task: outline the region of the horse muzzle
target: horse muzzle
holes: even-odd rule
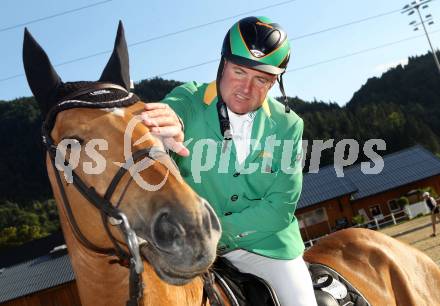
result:
[[[217,244],[221,235],[221,225],[214,211],[207,201],[200,198],[200,203],[196,212],[189,213],[180,209],[170,209],[169,206],[158,211],[153,218],[147,234],[149,244],[144,244],[141,248],[141,253],[155,269],[159,276],[166,281],[172,284],[179,285],[187,283],[196,276],[206,271],[215,260]]]

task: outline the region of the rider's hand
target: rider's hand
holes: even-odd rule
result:
[[[183,145],[184,138],[183,127],[177,115],[167,104],[161,103],[147,103],[145,106],[145,111],[141,113],[143,122],[150,130],[152,134],[163,137],[163,141],[165,146],[178,154],[182,156],[189,156],[189,150]]]

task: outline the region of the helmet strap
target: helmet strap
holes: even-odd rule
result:
[[[286,72],[282,72],[277,78],[277,82],[278,80],[280,90],[283,98],[283,100],[285,107],[285,111],[286,113],[290,113],[290,106],[289,106],[287,97],[285,93],[283,82],[283,74]]]
[[[220,128],[221,133],[224,138],[224,140],[231,140],[232,138],[232,133],[226,104],[225,104],[221,95],[220,88],[220,81],[223,73],[225,61],[225,58],[222,56],[218,69],[216,82],[217,94],[218,101],[217,102],[217,111],[219,120]]]

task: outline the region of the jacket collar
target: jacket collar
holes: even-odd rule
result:
[[[256,116],[253,123],[251,137],[255,140],[252,144],[251,152],[247,157],[245,161],[253,161],[264,149],[264,139],[268,136],[272,135],[275,131],[276,123],[272,118],[270,107],[270,102],[268,98],[266,98],[261,107],[255,112]],[[215,81],[208,84],[205,90],[203,98],[203,102],[206,106],[205,113],[205,119],[207,124],[215,134],[218,140],[222,140],[223,138],[221,134],[216,104],[217,104],[217,92],[216,83]]]

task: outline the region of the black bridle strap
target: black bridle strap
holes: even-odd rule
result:
[[[130,161],[127,161],[118,171],[114,177],[106,191],[104,198],[105,200],[110,201],[111,197],[120,181],[124,175],[127,171],[130,165]],[[133,163],[141,157],[146,156],[153,160],[155,159],[150,156],[151,150],[151,148],[147,148],[136,151],[132,156],[132,160],[131,160]]]
[[[88,94],[95,91],[102,90],[114,89],[122,91],[128,93],[128,91],[123,87],[115,84],[109,83],[93,83],[92,86],[87,86],[71,93],[62,98],[64,99],[62,100],[71,100],[78,97]]]
[[[111,198],[114,192],[120,181],[125,174],[132,165],[129,164],[133,163],[143,156],[146,156],[151,159],[156,160],[150,155],[151,151],[150,147],[136,151],[132,156],[132,159],[124,164],[118,171],[113,178],[107,189],[105,194],[103,198],[106,203],[111,203]],[[125,261],[129,259],[130,255],[125,252],[121,247],[109,228],[108,217],[116,218],[115,216],[106,214],[104,210],[100,209],[102,219],[105,229],[113,244],[117,255],[120,259]],[[125,185],[116,205],[110,205],[119,212],[118,207],[133,178],[132,175],[128,181]]]
[[[49,154],[56,177],[58,186],[66,209],[68,220],[72,227],[76,239],[87,248],[95,252],[112,256],[117,255],[121,261],[129,260],[129,299],[126,304],[128,306],[138,306],[143,295],[143,283],[141,274],[136,271],[135,262],[133,255],[127,253],[121,248],[108,227],[107,217],[109,216],[119,220],[119,209],[113,206],[110,202],[110,198],[123,176],[128,170],[127,162],[120,168],[112,180],[107,190],[106,195],[109,199],[102,198],[93,187],[88,187],[74,171],[72,171],[73,180],[73,184],[82,195],[101,212],[101,214],[104,226],[111,240],[114,245],[115,249],[107,249],[98,247],[87,239],[82,233],[75,219],[58,171],[55,164],[55,158]],[[135,161],[144,155],[154,160],[150,155],[150,148],[135,151],[132,161]],[[132,180],[130,179],[124,189],[124,191],[118,202],[120,201],[128,186]]]
[[[111,217],[118,218],[119,210],[112,206],[110,202],[99,195],[96,191],[94,187],[90,187],[86,185],[76,173],[72,170],[73,182],[74,185],[77,189],[83,196],[85,198],[99,210],[102,210],[106,215]]]
[[[131,162],[129,161],[124,164],[118,171],[113,178],[104,196],[105,197],[100,196],[93,187],[88,187],[76,173],[75,171],[72,171],[73,183],[79,192],[92,204],[99,210],[102,210],[107,216],[119,219],[119,209],[113,206],[110,200],[111,197],[118,184],[124,175],[128,170],[127,164]],[[135,152],[133,155],[133,161],[145,155],[152,159],[154,159],[149,155],[150,151],[150,148],[146,148]]]
[[[128,170],[130,161],[128,161],[120,168],[113,178],[106,192],[104,198],[100,196],[93,187],[88,187],[76,173],[76,172],[72,170],[73,184],[83,197],[100,211],[102,212],[103,216],[112,217],[119,220],[119,214],[120,210],[111,204],[110,199],[118,184],[124,175]],[[80,241],[84,242],[84,245],[90,247],[94,250],[103,253],[114,255],[114,252],[109,252],[109,249],[100,248],[92,244],[81,232],[74,218],[72,210],[61,181],[60,175],[56,168],[55,159],[51,156],[51,160],[57,177],[57,181],[62,194],[64,205],[66,208],[68,215],[74,229]],[[150,147],[136,151],[133,155],[133,162],[143,156],[147,156],[154,160],[150,155]],[[122,258],[120,259],[126,259],[127,257],[123,255],[126,252],[123,252],[113,235],[109,235],[118,253]]]
[[[57,182],[58,188],[61,194],[66,213],[68,220],[72,227],[73,233],[77,240],[86,248],[98,253],[102,254],[106,254],[110,256],[115,255],[112,249],[108,248],[101,248],[97,246],[88,240],[82,233],[78,225],[75,220],[72,209],[69,202],[64,188],[61,179],[59,172],[56,167],[54,158],[50,158],[52,163],[53,170],[54,170]]]
[[[124,197],[127,191],[129,186],[133,179],[133,176],[131,176],[130,175],[129,180],[125,186],[118,200],[115,205],[116,208],[119,208],[120,204],[121,204]]]
[[[126,304],[126,306],[136,306],[140,305],[140,300],[143,295],[143,288],[144,286],[140,274],[136,273],[136,271],[134,267],[134,263],[131,259],[130,264],[129,285],[129,299]]]
[[[219,293],[216,292],[214,285],[214,274],[208,271],[202,275],[203,283],[204,294],[206,294],[211,306],[224,306],[225,304],[223,303]]]

